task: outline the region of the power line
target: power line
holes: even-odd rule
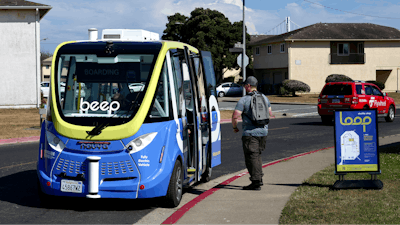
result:
[[[306,2],[310,2],[309,3],[317,5],[330,9],[346,13],[357,15],[371,17],[386,19],[400,19],[400,18],[386,17],[374,16],[358,13],[351,12],[338,9],[327,6],[317,3],[307,0],[303,0]]]

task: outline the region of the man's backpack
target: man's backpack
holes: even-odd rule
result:
[[[251,100],[249,113],[249,117],[255,126],[263,126],[268,124],[269,122],[269,111],[268,104],[264,97],[262,93],[256,92],[252,92],[251,94],[250,92],[251,98]]]

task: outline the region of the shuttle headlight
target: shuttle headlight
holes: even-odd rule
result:
[[[48,144],[55,150],[60,152],[65,148],[65,144],[56,136],[50,132],[48,131],[46,131],[46,136]]]
[[[136,138],[130,142],[126,145],[126,150],[127,148],[130,154],[131,154],[139,151],[143,149],[149,144],[151,143],[157,134],[157,132],[153,132],[151,133],[145,134]]]

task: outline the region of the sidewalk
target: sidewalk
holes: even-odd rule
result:
[[[285,160],[280,160],[263,165],[264,178],[264,185],[260,191],[246,191],[241,189],[250,183],[247,170],[243,170],[244,173],[239,173],[202,194],[185,204],[181,204],[172,215],[162,223],[167,224],[175,223],[180,224],[224,224],[228,223],[233,224],[278,224],[281,212],[291,195],[302,182],[317,172],[334,163],[334,148],[332,147],[290,157]],[[394,135],[388,137],[380,138],[379,142],[381,146],[393,143],[400,142],[400,135]]]

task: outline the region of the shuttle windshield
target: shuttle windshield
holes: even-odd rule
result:
[[[66,49],[60,49],[57,55],[56,66],[56,85],[57,105],[63,119],[70,123],[80,125],[96,125],[106,120],[114,125],[125,123],[132,119],[137,111],[144,97],[154,66],[161,44],[148,43],[147,50],[144,46],[136,44],[128,46],[121,44],[98,43],[95,47],[80,43],[71,48],[67,44]],[[77,45],[81,45],[81,49],[77,48]]]

